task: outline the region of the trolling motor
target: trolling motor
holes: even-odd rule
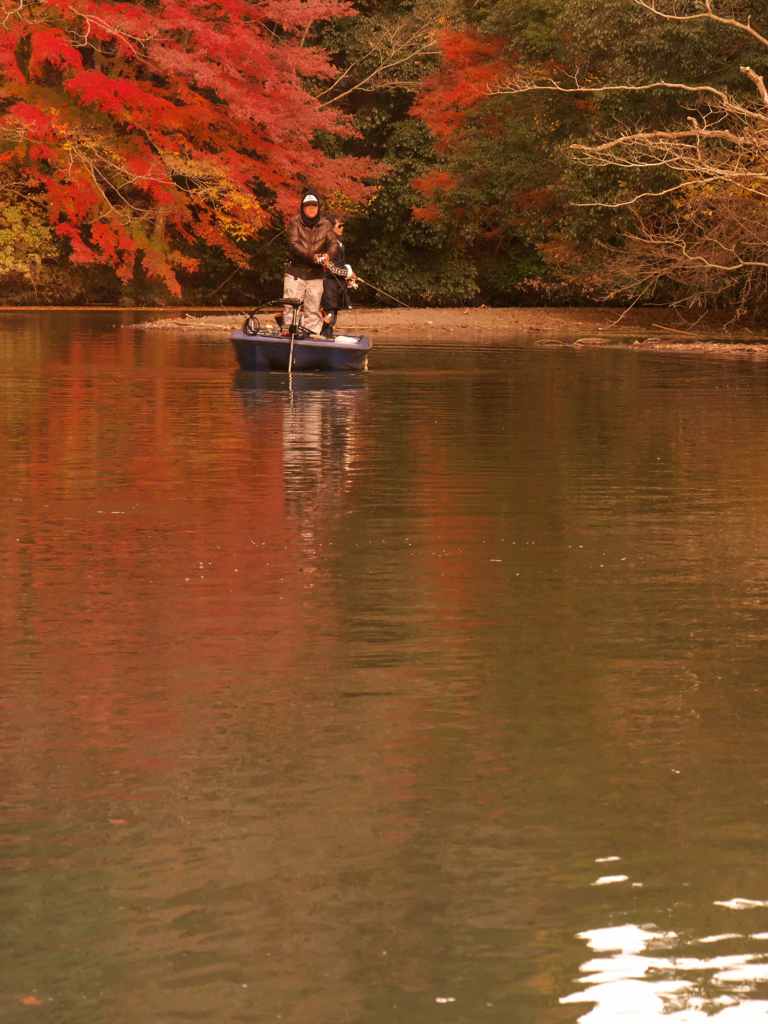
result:
[[[292,313],[290,322],[287,326],[288,336],[292,339],[307,337],[309,333],[300,323],[303,300],[294,298],[282,298],[272,300],[252,311],[247,315],[242,328],[244,334],[251,336],[270,334],[274,333],[274,329],[270,324],[270,329],[261,324],[257,314],[265,311],[266,307],[278,305],[291,307]]]
[[[293,340],[298,337],[305,337],[310,333],[300,326],[300,320],[303,300],[294,298],[283,299],[283,306],[290,306],[292,310],[291,318],[291,322],[288,327],[289,337]]]

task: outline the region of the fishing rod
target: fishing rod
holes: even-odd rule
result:
[[[360,282],[379,294],[397,303],[404,308],[411,308],[410,306],[395,296],[374,285],[361,277],[356,273],[352,271],[348,265],[342,266],[336,264],[330,260],[327,254],[317,254],[314,258],[315,262],[323,266],[326,271],[347,281],[353,289]]]
[[[397,303],[402,307],[410,309],[410,306],[393,295],[374,285],[356,274],[356,280],[365,285],[384,297],[388,298]]]

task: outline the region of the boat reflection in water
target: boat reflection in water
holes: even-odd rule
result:
[[[343,373],[309,374],[250,373],[240,371],[234,377],[233,388],[240,398],[256,440],[263,448],[271,450],[273,486],[278,482],[283,495],[285,511],[298,519],[299,532],[308,542],[313,532],[315,520],[334,519],[344,512],[343,499],[351,487],[362,462],[365,432],[363,425],[368,396],[368,376]],[[279,465],[274,464],[279,453]]]
[[[351,374],[341,371],[337,372],[297,374],[289,375],[278,372],[255,372],[239,370],[233,376],[233,390],[239,394],[245,406],[258,404],[270,396],[280,394],[286,395],[301,394],[333,393],[366,390],[369,378],[362,374]]]

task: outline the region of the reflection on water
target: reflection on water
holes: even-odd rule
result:
[[[248,418],[248,427],[257,443],[272,431],[281,441],[281,474],[283,479],[285,511],[297,524],[297,546],[305,560],[304,574],[315,572],[324,525],[338,512],[340,502],[350,489],[361,458],[361,435],[364,429],[363,406],[367,396],[365,375],[354,373],[301,374],[253,373],[240,372],[235,375],[234,389],[241,399]]]
[[[579,934],[593,952],[608,955],[590,958],[581,965],[584,989],[560,999],[561,1004],[591,1003],[595,1007],[578,1019],[591,1024],[621,1020],[642,1022],[668,1020],[690,1022],[716,1020],[761,1021],[768,1015],[768,1000],[749,998],[751,989],[768,981],[768,954],[740,953],[709,957],[685,956],[686,946],[675,932],[662,932],[650,927],[629,924],[585,931]],[[745,944],[750,938],[736,933],[702,937],[689,943],[689,947],[714,943]]]
[[[102,314],[0,316],[0,473],[0,623],[4,638],[0,709],[0,908],[0,1016],[15,1024],[34,1013],[68,1024],[162,1021],[467,1022],[768,1020],[768,931],[765,653],[768,636],[768,427],[764,367],[750,362],[518,345],[376,344],[369,374],[341,377],[239,374],[225,338],[135,332],[126,316]]]
[[[358,436],[363,427],[359,405],[366,395],[366,377],[361,374],[312,374],[296,375],[237,373],[234,386],[252,420],[251,425],[256,435],[274,427],[273,416],[276,407],[281,411],[279,430],[283,441],[283,470],[294,498],[316,493],[318,488],[326,488],[332,493],[337,486],[341,486],[353,470],[359,445]]]

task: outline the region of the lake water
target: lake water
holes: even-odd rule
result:
[[[0,314],[0,627],[3,631],[0,715],[0,1020],[71,1024],[184,1022],[314,1024],[515,1024],[768,1021],[768,368],[744,359],[493,343],[378,341],[368,374],[340,379],[239,375],[225,337],[135,331],[127,313]]]

